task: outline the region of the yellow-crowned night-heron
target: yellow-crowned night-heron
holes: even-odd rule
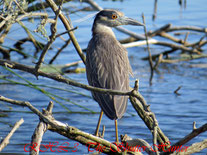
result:
[[[96,16],[93,24],[92,31],[92,38],[89,43],[87,48],[86,57],[86,68],[87,78],[90,85],[96,87],[116,90],[123,91],[129,91],[129,74],[133,74],[129,63],[127,51],[117,40],[111,28],[122,25],[133,25],[142,26],[144,25],[135,20],[127,17],[121,12],[116,10],[107,9],[99,12]],[[99,118],[99,122],[96,129],[96,137],[98,134],[99,128],[102,116],[104,112],[110,119],[115,120],[116,134],[116,143],[118,140],[117,119],[121,118],[126,111],[128,98],[127,96],[123,96],[106,94],[92,92],[93,97],[99,104],[102,110]]]

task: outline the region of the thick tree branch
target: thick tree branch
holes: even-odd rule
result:
[[[33,147],[33,144],[37,144],[34,147],[34,149],[31,149],[30,152],[31,155],[38,155],[39,153],[39,148],[41,144],[42,138],[44,134],[48,129],[48,125],[42,121],[40,118],[40,121],[37,126],[32,136],[31,144]],[[52,117],[51,113],[52,115],[53,102],[50,102],[47,108],[47,110],[43,109],[43,112],[42,113],[47,116],[52,118]]]

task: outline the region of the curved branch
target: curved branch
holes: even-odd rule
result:
[[[87,90],[94,91],[102,93],[109,93],[113,95],[131,95],[131,91],[120,91],[108,89],[104,89],[91,86],[77,82],[73,81],[74,80],[67,79],[62,76],[59,74],[54,74],[46,73],[42,71],[39,71],[37,72],[39,76],[46,77],[50,79],[70,85],[86,89]],[[6,67],[8,67],[12,69],[15,69],[23,71],[30,73],[34,75],[36,75],[36,71],[34,67],[27,66],[19,63],[7,60],[1,59],[0,60],[0,65]]]

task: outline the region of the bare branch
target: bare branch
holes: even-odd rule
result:
[[[166,32],[178,31],[183,30],[188,30],[200,32],[206,33],[207,32],[207,28],[202,28],[194,26],[176,26],[178,27],[175,26],[173,27],[168,28]]]
[[[7,50],[0,46],[0,51],[3,55],[3,58],[6,59],[10,59],[10,50]]]
[[[175,94],[179,95],[181,94],[177,92],[183,87],[181,86],[179,86],[174,92]]]
[[[195,143],[190,146],[185,150],[187,151],[181,152],[175,152],[171,155],[182,155],[191,154],[202,151],[202,150],[207,148],[207,139],[206,139],[201,142]]]
[[[199,53],[201,52],[196,49],[191,49],[187,47],[183,46],[185,45],[180,45],[167,42],[159,41],[152,39],[150,39],[149,42],[149,44],[153,44],[158,45],[169,47],[173,49],[186,51],[190,53],[201,54]],[[147,44],[147,42],[145,41],[135,41],[137,42],[128,43],[124,44],[124,47],[127,47],[125,48],[130,47],[139,46]],[[205,43],[206,45],[206,42]]]
[[[36,144],[34,147],[35,148],[30,150],[30,154],[35,155],[33,154],[38,155],[39,153],[39,149],[42,139],[42,138],[44,134],[48,129],[48,125],[45,123],[40,119],[40,121],[37,126],[32,136],[32,138],[31,145]],[[43,108],[43,114],[47,116],[52,118],[51,113],[52,115],[53,102],[50,102],[47,108],[47,110],[44,110]]]
[[[73,32],[74,31],[69,31],[68,33],[75,48],[83,62],[85,63],[85,56],[81,49],[81,48],[77,41]],[[66,29],[66,30],[70,30],[72,29],[71,25],[73,24],[69,23],[69,22],[62,12],[60,12],[59,17],[64,25]],[[58,7],[57,6],[54,2],[53,0],[46,0],[50,7],[51,7],[55,14],[57,14]]]
[[[207,58],[207,55],[206,54],[203,54],[199,55],[187,55],[184,57],[182,57],[178,59],[162,59],[161,62],[164,63],[175,63],[183,61],[187,61],[195,59],[206,58]]]
[[[157,1],[159,0],[155,0],[154,3],[154,10],[152,18],[154,22],[157,16]]]
[[[154,67],[153,63],[150,49],[148,41],[148,37],[146,27],[145,21],[145,17],[143,13],[142,16],[144,25],[144,29],[146,40],[148,53],[149,60],[148,58],[149,61],[151,73],[149,81],[150,85],[152,85],[152,81],[154,73]]]
[[[47,17],[48,17],[48,14],[47,13],[37,12],[39,13],[32,12],[30,13],[26,13],[22,15],[21,15],[15,20],[18,21],[19,21],[26,17],[42,16]]]
[[[31,111],[37,115],[46,123],[50,125],[50,126],[48,129],[54,132],[56,132],[70,139],[77,141],[85,146],[89,147],[90,148],[96,148],[98,143],[101,147],[105,148],[101,151],[108,154],[112,153],[121,154],[121,153],[117,146],[110,142],[104,139],[97,137],[93,135],[80,130],[79,129],[72,126],[69,126],[65,124],[45,115],[39,111],[39,110],[34,107],[28,102],[15,100],[0,96],[0,101],[4,101],[9,103],[17,105],[24,106],[28,107]]]
[[[16,122],[14,126],[10,132],[4,139],[1,143],[0,146],[0,153],[9,143],[9,141],[12,136],[14,133],[20,126],[24,121],[22,117],[20,120]],[[0,101],[1,99],[2,95],[1,97],[0,95]]]
[[[99,88],[87,85],[78,82],[72,81],[74,80],[67,79],[62,76],[58,74],[51,74],[40,71],[38,71],[38,75],[52,79],[56,81],[64,83],[70,85],[86,89],[86,90],[95,91],[102,93],[110,93],[114,95],[132,95],[130,90],[128,93],[127,91],[121,91],[106,89]],[[8,67],[12,69],[16,69],[30,73],[34,75],[36,74],[35,68],[33,67],[28,66],[15,62],[14,62],[7,60],[0,59],[0,65],[3,66]]]
[[[167,138],[157,124],[155,125],[153,118],[148,114],[151,113],[152,113],[149,107],[144,99],[138,91],[136,91],[136,88],[138,88],[137,83],[136,81],[135,83],[135,87],[133,91],[132,92],[134,96],[138,95],[137,97],[129,96],[129,98],[131,102],[132,106],[133,106],[137,113],[144,122],[150,131],[154,130],[154,127],[157,125],[156,129],[157,133],[157,140],[159,144],[165,144],[169,143],[169,141],[168,136]],[[169,144],[168,147],[170,146]]]
[[[172,148],[176,146],[182,146],[188,142],[195,137],[202,133],[207,131],[207,123],[205,124],[199,128],[195,129],[189,134],[187,135],[183,138],[171,146]],[[169,154],[169,152],[168,152],[167,152],[162,154],[166,155],[164,154]],[[172,151],[173,150],[168,150],[171,151]],[[170,154],[171,153],[173,152],[170,152]]]
[[[68,39],[63,46],[59,49],[55,55],[56,56],[52,56],[54,57],[49,61],[49,64],[52,64],[54,61],[63,50],[65,48],[68,46],[69,43],[70,45],[71,39]]]
[[[36,77],[38,77],[38,71],[41,66],[41,62],[42,64],[44,60],[44,58],[48,50],[51,46],[54,41],[55,41],[56,37],[55,38],[56,34],[57,28],[56,30],[57,21],[60,11],[61,11],[59,7],[59,10],[57,11],[58,13],[56,15],[55,20],[56,22],[52,24],[51,25],[51,36],[48,38],[50,39],[44,48],[35,67],[36,73]]]

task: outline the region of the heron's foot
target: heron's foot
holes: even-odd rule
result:
[[[99,133],[94,133],[95,136],[98,137],[102,138],[101,132],[97,132]]]
[[[105,128],[104,124],[103,127],[102,133],[98,131],[97,132],[97,128],[94,135],[101,138],[104,138]]]

